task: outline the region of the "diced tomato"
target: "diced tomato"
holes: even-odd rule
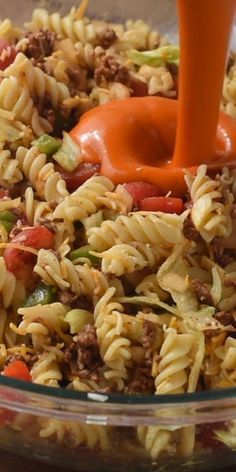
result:
[[[158,211],[166,213],[172,213],[181,214],[183,210],[183,203],[182,199],[178,198],[164,197],[149,197],[151,198],[146,198],[141,201],[140,204],[140,210],[143,211]]]
[[[35,257],[34,255],[28,252],[12,248],[7,248],[4,254],[4,258],[8,271],[12,272],[17,278],[27,284],[31,278],[34,265]]]
[[[54,235],[45,227],[42,226],[38,227],[28,228],[17,234],[12,240],[13,243],[23,244],[23,245],[31,247],[35,249],[52,249],[54,241]]]
[[[5,189],[1,188],[0,191],[0,200],[1,200],[7,197],[7,198],[11,198],[9,196],[9,193],[7,189]]]
[[[56,170],[60,173],[62,177],[65,181],[67,185],[68,190],[71,192],[75,191],[78,187],[79,187],[87,180],[95,174],[99,172],[100,168],[100,164],[88,163],[80,163],[73,172],[69,172],[65,171],[60,165],[55,166]]]
[[[140,97],[147,96],[148,94],[148,87],[146,83],[140,80],[135,78],[131,78],[129,85],[130,88],[132,92],[131,93],[132,96],[136,97]]]
[[[17,360],[16,360],[7,365],[4,369],[2,373],[2,375],[16,379],[28,382],[32,382],[32,378],[30,374],[30,372],[27,366],[23,361]],[[13,410],[9,410],[4,408],[0,408],[0,426],[3,426],[10,423],[13,420],[17,413],[16,414]]]
[[[125,183],[124,185],[125,189],[130,193],[133,198],[133,202],[134,206],[139,206],[140,201],[146,198],[151,197],[155,197],[163,195],[162,191],[158,186],[140,181],[136,182]]]
[[[220,430],[225,430],[226,426],[224,422],[220,422],[222,423],[216,423],[199,425],[199,428],[197,432],[197,437],[199,442],[201,442],[204,448],[219,449],[225,449],[228,447],[227,446],[217,439],[217,437],[215,433],[215,431]]]
[[[16,51],[14,46],[12,45],[6,40],[2,38],[0,40],[0,70],[5,70],[14,60],[16,56]],[[6,55],[5,53],[6,50]]]
[[[32,380],[29,369],[28,368],[24,361],[19,360],[15,360],[9,364],[5,367],[2,373],[2,375],[24,381],[29,382],[33,381]]]
[[[28,252],[13,248],[7,248],[4,253],[4,257],[7,269],[14,274],[17,278],[22,280],[26,283],[30,280],[34,264],[35,258],[34,254]],[[52,233],[45,227],[41,226],[42,227],[30,228],[26,229],[17,234],[12,240],[12,243],[14,243],[25,246],[28,246],[38,250],[42,248],[45,249],[50,249],[53,247],[54,237]]]

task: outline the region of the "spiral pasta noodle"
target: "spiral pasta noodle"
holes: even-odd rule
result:
[[[91,247],[99,251],[103,251],[110,248],[115,244],[122,243],[128,243],[134,241],[145,244],[154,244],[159,245],[163,248],[171,248],[182,240],[183,217],[175,215],[169,215],[162,213],[149,213],[137,212],[128,216],[124,215],[120,216],[114,221],[104,221],[99,228],[90,228],[87,232],[88,241]]]
[[[101,176],[93,176],[82,185],[74,192],[69,196],[64,198],[63,202],[55,209],[54,216],[56,218],[62,218],[71,222],[78,220],[82,220],[90,215],[95,214],[102,205],[98,200],[98,198],[104,195],[107,191],[113,190],[114,186],[112,182],[108,178]]]
[[[7,270],[5,262],[3,257],[0,257],[0,290],[3,308],[9,308],[10,306],[14,306],[23,301],[25,296],[25,290],[23,284],[19,281],[16,278],[12,273]]]
[[[108,428],[103,426],[88,424],[90,425],[82,424],[77,422],[54,420],[48,419],[41,425],[40,436],[43,438],[47,438],[54,437],[58,443],[63,443],[66,438],[74,447],[85,446],[91,449],[109,450],[110,442],[108,436]]]
[[[95,299],[103,294],[109,286],[108,282],[105,276],[99,271],[86,265],[80,265],[76,266],[68,259],[64,256],[60,261],[58,258],[53,252],[41,249],[38,254],[38,258],[37,263],[34,269],[35,273],[37,273],[46,284],[58,286],[61,289],[66,289],[70,288],[73,292],[79,295],[87,295]]]
[[[60,203],[68,193],[65,182],[61,177],[59,173],[54,170],[54,165],[51,163],[47,163],[47,159],[46,155],[40,152],[36,145],[28,149],[21,146],[17,150],[16,155],[16,159],[19,163],[20,168],[37,192],[40,197],[48,202],[53,202]]]
[[[13,112],[15,115],[16,119],[31,127],[35,135],[39,136],[44,133],[52,131],[52,127],[50,123],[44,118],[40,116],[36,107],[35,107],[32,99],[27,88],[21,86],[18,81],[15,77],[5,77],[0,83],[0,107],[6,110]]]
[[[74,43],[78,41],[82,42],[84,44],[88,43],[88,42],[93,44],[96,40],[97,34],[94,25],[84,18],[82,19],[76,19],[76,10],[72,9],[69,15],[63,17],[58,13],[54,13],[50,15],[47,10],[38,8],[34,10],[33,14],[32,21],[26,25],[30,30],[35,31],[39,29],[44,28],[55,33],[64,38],[70,38]]]
[[[51,100],[52,106],[56,108],[63,104],[64,100],[70,97],[70,92],[66,85],[57,81],[54,77],[52,77],[45,73],[38,67],[33,66],[32,62],[22,53],[20,51],[16,56],[15,60],[4,72],[4,77],[14,77],[17,79],[18,83],[27,88],[31,95],[38,97],[39,99],[43,99],[46,95]]]
[[[123,335],[123,329],[122,314],[123,308],[119,303],[111,301],[115,292],[115,288],[109,288],[104,295],[99,301],[95,307],[94,313],[96,329],[100,347],[100,354],[105,364],[109,370],[104,375],[106,379],[116,382],[118,390],[124,387],[123,381],[127,376],[126,363],[131,360],[132,356],[131,349],[130,351],[131,342],[127,337]]]
[[[50,341],[52,334],[56,332],[60,339],[66,341],[68,340],[67,335],[65,335],[63,331],[65,326],[64,321],[65,316],[68,311],[64,305],[56,301],[55,303],[22,308],[18,309],[18,314],[22,316],[22,319],[17,328],[13,325],[12,327],[16,333],[22,336],[29,334],[32,336],[32,342],[35,349],[41,352],[43,344],[47,345]]]
[[[11,153],[9,150],[5,150],[3,149],[3,145],[4,144],[0,143],[0,184],[4,186],[14,184],[21,181],[23,178],[22,174],[19,168],[19,164],[16,160],[11,158]]]
[[[31,372],[32,379],[34,383],[54,387],[59,387],[59,382],[62,378],[62,374],[60,370],[59,364],[55,355],[53,352],[45,352],[39,356],[39,358],[32,368],[30,374]]]
[[[211,378],[211,388],[228,388],[236,386],[236,370],[235,366],[236,358],[236,340],[229,336],[225,341],[225,342],[222,346],[216,347],[214,354],[218,361],[219,369],[217,375]]]
[[[35,227],[40,225],[42,219],[48,216],[52,211],[49,206],[47,202],[37,201],[39,200],[34,199],[34,193],[32,188],[28,187],[25,192],[25,198],[24,207],[27,220],[27,221],[30,225],[35,226]]]
[[[79,41],[75,44],[76,51],[78,55],[79,62],[83,65],[88,67],[89,69],[93,69],[97,66],[99,65],[101,58],[104,54],[104,49],[100,46],[96,46],[88,42],[84,44],[83,42]]]
[[[102,257],[102,270],[105,274],[108,273],[114,274],[119,277],[123,274],[127,273],[131,273],[137,270],[141,270],[146,267],[153,269],[157,266],[158,262],[167,255],[166,250],[156,246],[151,246],[147,244],[138,243],[134,242],[135,243],[123,244],[118,244],[107,250],[102,253],[94,253],[98,257]]]
[[[97,202],[101,203],[103,206],[109,209],[122,214],[126,214],[130,212],[132,210],[133,204],[133,199],[129,192],[122,185],[118,185],[115,190],[116,191],[110,192],[106,192],[105,195],[97,198]]]
[[[194,336],[190,334],[178,334],[174,331],[170,330],[161,348],[160,353],[161,361],[157,364],[154,359],[152,373],[155,379],[156,394],[171,394],[182,393],[187,390],[187,383],[188,379],[186,369],[190,366],[191,360],[189,356],[194,344]],[[152,426],[147,427],[143,426],[138,427],[138,434],[139,440],[143,443],[145,448],[149,453],[153,460],[157,459],[160,453],[168,448],[172,439],[173,432],[171,429]]]
[[[206,174],[207,170],[207,166],[203,165],[198,168],[196,178],[193,181],[187,174],[186,181],[190,191],[193,202],[193,206],[191,212],[192,221],[204,240],[208,243],[212,241],[216,237],[226,237],[230,235],[232,231],[232,222],[230,214],[232,206],[233,197],[227,206],[222,203],[222,191],[220,187],[220,183],[209,178]]]
[[[169,332],[167,335],[160,351],[161,360],[157,368],[157,374],[155,377],[156,394],[172,393],[180,393],[185,392],[188,378],[186,371],[191,362],[189,355],[194,343],[194,336],[190,334],[178,334],[174,332]],[[155,365],[154,370],[155,372]]]

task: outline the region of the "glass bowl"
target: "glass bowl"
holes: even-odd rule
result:
[[[236,389],[220,390],[201,393],[179,395],[139,396],[110,394],[82,393],[30,384],[0,376],[0,447],[10,452],[60,466],[67,470],[90,472],[100,471],[119,472],[126,470],[130,472],[172,471],[207,471],[225,468],[236,463],[236,454],[232,446],[236,447],[236,427],[230,438],[232,449],[219,441],[219,437],[227,433],[229,427],[236,418]],[[173,39],[176,35],[177,25],[174,0],[147,0],[143,3],[132,0],[91,0],[89,15],[120,21],[126,18],[141,18],[157,26],[161,33],[169,33]],[[46,7],[53,11],[64,11],[73,5],[73,0],[64,2],[60,1],[10,0],[6,2],[1,0],[1,19],[9,17],[19,24],[30,18],[33,8],[38,7]],[[167,442],[170,434],[175,438],[169,447],[155,459],[158,450]]]

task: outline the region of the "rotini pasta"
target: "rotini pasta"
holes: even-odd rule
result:
[[[167,255],[166,251],[160,247],[156,247],[146,244],[136,243],[122,244],[118,244],[114,246],[106,251],[102,253],[94,253],[98,257],[102,257],[102,271],[105,273],[110,273],[119,276],[126,273],[131,273],[137,270],[141,270],[147,267],[151,269],[154,269],[160,261],[162,259]]]
[[[26,57],[23,53],[19,52],[16,57],[15,61],[4,71],[4,76],[9,78],[14,77],[17,79],[18,83],[27,88],[31,95],[38,97],[39,99],[43,99],[45,96],[49,97],[52,103],[53,107],[58,107],[63,104],[63,101],[68,98],[69,98],[70,94],[68,89],[66,85],[55,80],[55,78],[50,76],[46,74],[38,67],[33,66],[32,62]]]
[[[47,158],[45,154],[41,153],[37,147],[33,146],[29,150],[23,147],[19,147],[16,153],[16,158],[19,163],[20,168],[24,174],[29,180],[41,198],[45,198],[46,202],[54,202],[58,203],[64,199],[68,194],[65,183],[58,172],[55,172],[53,163],[47,163]]]
[[[88,230],[87,235],[89,243],[93,248],[99,251],[103,251],[118,243],[128,243],[134,241],[145,244],[155,244],[160,246],[165,249],[170,248],[181,241],[181,232],[183,225],[183,218],[176,215],[168,215],[163,213],[149,214],[151,213],[136,212],[129,216],[120,216],[114,221],[104,221],[99,228],[92,228]]]
[[[94,425],[87,425],[69,421],[65,422],[65,421],[46,419],[41,426],[40,436],[43,438],[47,438],[54,437],[60,443],[64,442],[65,438],[69,438],[69,442],[75,447],[82,446],[86,446],[90,449],[98,448],[102,450],[106,450],[109,449],[110,442],[108,436],[108,430],[104,426]]]
[[[79,41],[85,44],[89,42],[92,43],[96,40],[96,31],[94,25],[86,19],[77,19],[77,13],[75,9],[72,9],[70,13],[66,17],[61,17],[59,13],[55,13],[50,15],[47,10],[38,8],[34,10],[32,22],[26,24],[27,28],[34,31],[43,28],[45,28],[56,33],[60,36],[71,39],[71,41],[75,42]]]
[[[41,249],[39,252],[37,263],[34,270],[41,278],[46,283],[50,285],[55,285],[62,289],[66,289],[70,288],[73,292],[79,295],[87,295],[95,299],[103,294],[109,286],[108,280],[106,278],[103,274],[94,268],[84,265],[75,266],[70,260],[65,257],[61,260],[52,252]]]
[[[18,81],[15,77],[10,77],[8,78],[4,78],[0,83],[0,106],[4,109],[10,111],[14,113],[17,120],[21,121],[25,124],[30,126],[35,134],[35,135],[39,136],[45,132],[52,132],[52,127],[48,121],[44,118],[40,116],[37,109],[34,105],[32,98],[30,96],[28,89],[21,86]]]
[[[4,147],[2,143],[0,143],[0,183],[2,186],[6,186],[20,182],[23,178],[22,174],[19,168],[19,164],[14,158],[13,160],[9,150],[4,150]]]
[[[222,201],[222,191],[220,187],[220,183],[209,178],[206,174],[207,170],[207,166],[203,165],[198,168],[196,179],[192,180],[190,176],[186,176],[186,181],[190,190],[192,201],[193,199],[193,206],[191,213],[192,220],[196,228],[207,243],[211,242],[216,237],[225,237],[230,236],[232,229],[232,223],[230,214],[232,207],[233,199],[231,194],[228,195],[228,203],[224,204]]]
[[[90,215],[94,214],[103,205],[99,202],[98,198],[104,195],[108,191],[113,190],[114,186],[111,181],[107,178],[102,176],[95,176],[88,179],[85,183],[69,196],[64,198],[64,200],[56,209],[54,213],[55,218],[62,218],[69,221],[73,222],[77,220],[82,220]]]
[[[46,202],[39,201],[35,199],[34,198],[34,193],[32,188],[28,187],[25,192],[25,198],[24,207],[27,220],[28,224],[34,226],[39,226],[41,223],[42,219],[48,217],[51,212],[52,214],[52,211],[48,203]]]
[[[59,387],[59,382],[62,378],[62,374],[59,367],[56,356],[53,352],[44,352],[39,358],[31,370],[32,381],[37,384],[45,385],[53,387]]]

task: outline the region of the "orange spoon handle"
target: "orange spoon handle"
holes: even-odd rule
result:
[[[180,86],[176,143],[174,157],[172,164],[178,167],[185,167],[207,163],[216,158],[215,154],[217,126],[219,118],[219,111],[223,85],[223,81],[236,6],[236,0],[178,0],[178,6],[180,22]]]

